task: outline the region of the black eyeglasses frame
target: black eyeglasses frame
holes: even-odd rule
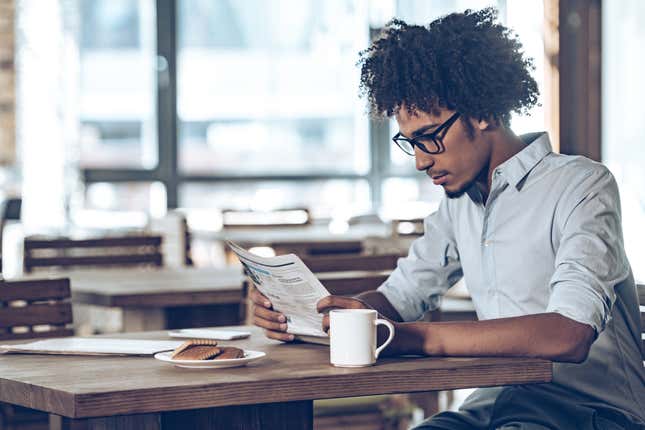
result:
[[[433,155],[441,153],[445,151],[445,147],[443,143],[443,139],[450,128],[459,117],[460,113],[456,112],[431,133],[429,133],[420,135],[414,138],[407,138],[399,132],[394,136],[392,137],[392,141],[402,150],[407,154],[413,156],[415,155],[414,148],[415,146],[425,153]],[[428,149],[426,145],[431,142],[434,146],[434,149]],[[406,149],[406,145],[401,142],[406,142],[410,145],[410,149]],[[428,142],[425,144],[420,142],[424,140]]]

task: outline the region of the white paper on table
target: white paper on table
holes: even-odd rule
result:
[[[288,327],[287,332],[292,334],[327,338],[328,336],[322,329],[322,321],[323,315],[318,313],[316,307],[317,302],[330,294],[299,257],[293,254],[271,257],[261,257],[251,253],[233,242],[227,241],[228,246],[239,258],[245,269],[245,273],[251,280],[257,289],[270,300],[275,310],[285,315]]]
[[[46,354],[79,355],[152,355],[158,352],[173,350],[184,342],[182,341],[146,340],[132,339],[91,338],[70,337],[66,338],[57,338],[34,341],[28,343],[20,344],[0,345],[0,352],[7,352]]]

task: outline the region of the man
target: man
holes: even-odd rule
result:
[[[396,20],[388,24],[383,33],[361,56],[361,86],[375,115],[396,117],[400,132],[392,139],[405,151],[415,157],[417,170],[425,172],[446,194],[437,212],[425,219],[425,235],[413,243],[409,252],[383,286],[354,298],[328,297],[319,302],[319,310],[372,307],[396,323],[396,337],[387,350],[387,354],[424,354],[434,356],[502,356],[539,357],[555,361],[553,383],[476,390],[456,412],[440,412],[420,427],[426,429],[606,429],[641,428],[645,425],[645,377],[640,350],[640,322],[634,282],[623,247],[619,197],[616,182],[607,168],[586,158],[553,154],[546,132],[517,137],[509,127],[510,112],[524,112],[537,102],[537,85],[530,75],[531,62],[523,57],[520,44],[507,28],[496,23],[494,9],[448,15],[431,23],[428,27],[411,26]],[[418,321],[425,312],[439,307],[441,295],[464,275],[480,321],[431,323]],[[272,310],[269,300],[253,291],[255,322],[272,338],[290,342],[284,316]]]

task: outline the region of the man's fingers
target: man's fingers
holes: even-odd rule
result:
[[[320,313],[325,313],[332,309],[338,308],[345,309],[363,309],[368,308],[363,302],[357,299],[349,297],[331,295],[323,298],[317,304],[317,311]]]
[[[286,332],[287,328],[287,323],[279,323],[268,320],[255,316],[254,315],[253,321],[254,325],[273,331]]]
[[[273,322],[284,323],[286,322],[286,317],[282,313],[270,310],[259,306],[254,306],[254,315],[256,316]]]
[[[289,342],[294,340],[294,335],[286,333],[272,331],[270,330],[265,330],[265,335],[269,338],[286,342]]]
[[[329,316],[328,314],[325,314],[323,317],[322,327],[324,332],[327,333],[328,333],[330,327]]]
[[[267,308],[267,309],[272,307],[272,305],[270,301],[262,294],[255,288],[251,288],[249,291],[249,297],[254,304]]]

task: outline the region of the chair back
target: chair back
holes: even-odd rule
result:
[[[397,261],[400,256],[395,254],[387,255],[343,255],[307,257],[302,258],[303,262],[308,266],[330,293],[336,295],[353,296],[369,290],[374,290],[384,282],[397,265]]]
[[[392,271],[387,270],[383,271],[356,271],[334,272],[327,272],[316,274],[319,280],[332,295],[349,296],[354,296],[367,291],[374,290],[380,286],[389,276]]]
[[[4,230],[5,225],[8,220],[20,220],[21,214],[22,199],[18,197],[8,198],[0,202],[0,275],[2,272],[2,246],[3,242]]]
[[[0,340],[10,340],[49,337],[72,336],[73,332],[71,325],[73,321],[71,300],[70,281],[67,277],[58,279],[41,279],[10,281],[0,280]]]
[[[121,236],[105,237],[86,239],[54,238],[32,236],[26,237],[24,241],[24,255],[23,264],[25,273],[29,273],[38,268],[56,268],[67,269],[75,267],[92,267],[163,266],[162,236],[142,233]]]
[[[361,254],[364,249],[363,242],[360,240],[322,241],[311,240],[313,241],[291,242],[273,242],[268,245],[274,250],[276,255],[292,253],[301,257],[314,256],[334,255],[343,254]]]
[[[327,255],[319,256],[306,256],[301,259],[309,269],[314,273],[329,272],[356,271],[375,271],[392,270],[396,267],[397,262],[401,255],[395,254],[376,255],[366,254],[334,256]]]
[[[409,236],[416,237],[424,235],[424,218],[416,218],[414,219],[395,219],[391,221],[392,231],[392,237],[402,237]]]

